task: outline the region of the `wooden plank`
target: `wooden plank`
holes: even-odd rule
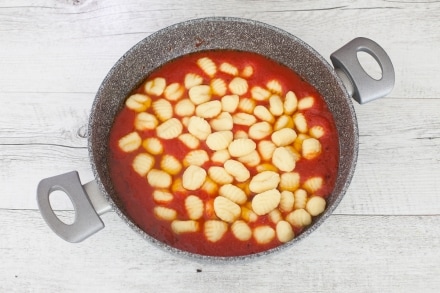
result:
[[[114,292],[265,292],[269,290],[275,292],[352,292],[354,287],[358,292],[437,292],[440,285],[440,255],[437,250],[440,244],[440,216],[405,217],[401,216],[333,216],[317,230],[298,244],[277,254],[249,262],[237,262],[219,265],[188,260],[165,252],[153,246],[134,233],[113,213],[104,216],[108,227],[80,244],[66,243],[52,234],[35,211],[16,211],[0,210],[0,220],[2,224],[0,275],[0,291],[11,292],[31,291],[36,292],[93,292],[97,291]]]
[[[435,98],[440,92],[440,85],[436,84],[437,68],[440,61],[437,52],[428,48],[439,47],[440,43],[434,21],[440,4],[437,2],[425,3],[375,1],[359,4],[346,2],[342,4],[338,1],[309,3],[305,0],[295,3],[278,1],[272,6],[263,1],[253,2],[254,10],[249,10],[248,4],[235,1],[224,1],[220,6],[213,0],[202,3],[192,2],[178,3],[157,1],[149,3],[148,8],[141,2],[135,1],[122,5],[114,1],[96,2],[87,1],[82,5],[61,5],[50,8],[50,2],[43,1],[34,6],[21,8],[12,2],[0,9],[0,36],[2,41],[1,66],[15,70],[3,70],[0,74],[0,89],[5,92],[14,92],[22,90],[26,82],[26,91],[37,92],[95,92],[105,75],[114,63],[132,46],[143,38],[164,27],[187,19],[220,15],[245,17],[269,23],[293,33],[308,43],[326,58],[341,45],[358,36],[372,37],[388,51],[398,71],[395,88],[391,97],[407,98],[413,96],[421,98]],[[391,34],[384,27],[389,26],[391,21],[395,21],[398,32]],[[416,21],[418,30],[413,29]]]
[[[7,292],[234,292],[440,292],[440,207],[438,197],[440,193],[440,118],[438,114],[440,87],[438,79],[440,37],[438,33],[440,5],[439,1],[352,1],[224,0],[189,1],[160,0],[97,1],[87,0],[5,0],[0,3],[0,205],[1,236],[0,241],[0,292]],[[82,243],[70,244],[58,238],[47,226],[36,209],[35,192],[39,179],[77,169],[84,183],[93,179],[87,152],[87,123],[93,98],[101,82],[114,63],[131,47],[145,37],[164,27],[178,22],[208,16],[228,16],[248,18],[268,23],[298,36],[328,60],[331,53],[353,38],[363,36],[377,41],[390,55],[396,71],[396,85],[389,97],[366,105],[355,105],[360,133],[359,159],[352,183],[336,212],[314,233],[296,245],[277,254],[251,262],[226,264],[202,263],[181,258],[163,251],[143,240],[112,212],[104,215],[105,229]],[[71,209],[70,204],[62,198],[56,199],[58,209]],[[63,211],[60,217],[71,220],[74,212]]]
[[[94,98],[94,94],[79,93],[6,93],[0,98],[4,104],[0,109],[0,123],[2,127],[0,130],[0,145],[57,145],[74,148],[85,148],[87,145],[87,134],[89,114],[92,104]]]

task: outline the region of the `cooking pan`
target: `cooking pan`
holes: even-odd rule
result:
[[[91,164],[95,180],[82,185],[79,176],[75,171],[42,180],[38,186],[37,201],[42,216],[52,230],[67,242],[80,242],[105,227],[100,217],[103,213],[113,210],[134,230],[147,240],[163,249],[188,257],[213,261],[220,260],[239,260],[253,258],[273,253],[291,246],[313,232],[335,209],[347,191],[355,169],[358,152],[358,127],[351,97],[361,104],[385,96],[390,93],[394,85],[394,69],[389,57],[381,47],[371,40],[364,38],[355,38],[330,56],[334,69],[315,50],[298,38],[278,28],[252,20],[233,18],[204,18],[176,24],[159,31],[141,41],[127,52],[112,68],[100,86],[92,106],[88,128],[88,147]],[[321,215],[314,217],[313,222],[292,240],[278,247],[259,253],[240,256],[226,257],[206,256],[179,250],[157,240],[141,230],[123,209],[110,177],[108,162],[109,147],[108,142],[110,130],[115,116],[122,109],[125,100],[153,70],[178,57],[194,52],[223,49],[254,52],[265,56],[290,68],[318,90],[334,117],[337,129],[340,149],[338,174],[333,192],[327,198],[327,208]],[[72,201],[75,212],[75,221],[70,225],[63,223],[55,214],[50,204],[50,194],[57,189],[66,193]],[[362,69],[356,54],[361,51],[370,54],[381,67],[382,77],[378,80],[372,78]]]

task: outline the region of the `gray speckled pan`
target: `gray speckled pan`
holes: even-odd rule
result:
[[[128,225],[145,238],[163,248],[178,254],[198,259],[234,261],[253,258],[279,251],[294,244],[314,231],[335,209],[346,192],[354,172],[358,151],[358,133],[356,117],[349,92],[360,102],[368,101],[385,95],[391,91],[394,81],[394,72],[388,57],[379,46],[370,40],[362,38],[356,39],[333,54],[332,59],[341,76],[317,53],[305,43],[294,36],[277,28],[256,21],[232,18],[207,18],[188,21],[168,27],[144,39],[127,52],[113,67],[98,90],[92,109],[89,125],[89,151],[92,167],[96,180],[81,187],[96,213],[103,213],[109,209],[94,194],[102,194],[111,207]],[[317,89],[324,98],[335,119],[338,131],[340,148],[339,169],[335,189],[328,199],[326,211],[314,219],[312,225],[306,228],[303,233],[285,245],[258,254],[235,257],[212,257],[193,254],[173,248],[154,239],[137,227],[118,205],[118,197],[111,181],[107,163],[109,133],[115,116],[124,104],[125,98],[156,68],[169,61],[185,54],[212,49],[228,49],[255,52],[268,57],[291,68]],[[61,175],[41,181],[38,190],[38,202],[43,216],[53,230],[67,241],[79,242],[103,227],[100,219],[92,229],[89,220],[87,224],[78,224],[79,235],[75,235],[60,223],[54,223],[53,212],[48,211],[48,194],[57,189],[63,189],[72,199],[79,219],[82,205],[87,205],[87,200],[83,203],[76,205],[74,199],[72,181],[79,181],[78,176],[69,177],[70,183],[64,185],[60,183]],[[373,56],[381,66],[383,77],[379,82],[366,76],[364,70],[358,70],[360,64],[354,56],[359,51],[365,51]],[[87,233],[81,231],[83,225],[89,226]],[[347,85],[347,90],[342,79]]]

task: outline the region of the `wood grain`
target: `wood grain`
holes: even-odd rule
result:
[[[272,5],[265,1],[252,1],[252,10],[246,1],[197,1],[178,2],[170,1],[151,1],[145,6],[142,1],[130,1],[123,4],[116,1],[79,1],[80,5],[55,4],[50,1],[35,1],[35,5],[21,7],[16,4],[2,5],[0,22],[2,43],[2,64],[16,69],[0,76],[0,87],[2,92],[16,92],[21,90],[26,79],[26,92],[95,92],[100,82],[112,65],[129,48],[148,35],[166,26],[189,19],[212,16],[227,16],[251,18],[277,26],[299,37],[308,43],[326,58],[343,44],[358,36],[372,37],[389,52],[398,71],[396,77],[396,87],[390,97],[408,98],[413,97],[436,98],[440,92],[440,86],[435,81],[438,74],[439,55],[433,50],[424,50],[425,46],[432,48],[440,47],[440,38],[434,29],[440,2],[405,2],[371,1],[367,3],[353,3],[349,1],[300,1],[296,2],[276,1]],[[45,38],[35,38],[41,35]]]
[[[435,0],[312,1],[264,0],[204,0],[99,1],[95,0],[0,0],[0,198],[0,292],[293,292],[440,292],[440,116],[439,49],[440,2]],[[227,264],[201,263],[175,256],[153,246],[134,233],[113,211],[104,215],[105,229],[80,244],[67,243],[55,236],[42,219],[37,209],[35,193],[38,182],[43,178],[77,169],[84,183],[93,179],[87,149],[87,127],[90,110],[97,89],[111,67],[133,45],[158,30],[177,22],[209,16],[224,16],[249,18],[267,23],[288,31],[306,42],[329,61],[330,54],[355,37],[362,36],[375,40],[390,54],[396,73],[396,85],[389,97],[364,105],[355,105],[360,137],[358,164],[350,188],[336,211],[318,230],[296,245],[278,254],[250,262]],[[55,203],[59,210],[71,210],[71,204],[62,197]],[[72,219],[74,211],[61,211],[61,219]]]
[[[0,219],[3,224],[2,232],[8,236],[2,238],[1,257],[12,261],[0,263],[0,291],[8,291],[12,288],[19,288],[19,292],[28,291],[99,292],[146,292],[265,292],[269,290],[275,292],[373,292],[436,292],[440,285],[439,273],[440,255],[432,249],[440,245],[440,217],[426,216],[411,217],[399,216],[332,216],[314,233],[296,245],[276,254],[255,261],[226,264],[213,264],[193,261],[173,255],[149,244],[131,230],[113,213],[104,216],[108,226],[100,233],[77,245],[66,243],[52,235],[36,211],[10,211],[0,210]]]

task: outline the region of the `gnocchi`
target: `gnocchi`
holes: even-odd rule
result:
[[[254,124],[257,120],[254,115],[242,112],[240,112],[233,115],[232,116],[234,124],[238,125],[242,125],[249,126]]]
[[[270,91],[258,86],[254,86],[251,90],[251,94],[252,98],[258,101],[262,101],[267,100],[270,96],[271,95]]]
[[[219,195],[224,197],[230,200],[235,203],[240,204],[244,204],[247,200],[247,196],[245,192],[243,190],[236,186],[231,184],[226,184],[222,186],[221,186],[219,190]]]
[[[160,96],[163,92],[164,91],[166,86],[166,82],[165,78],[157,77],[156,79],[150,80],[145,83],[145,85],[144,89],[146,93],[151,95]]]
[[[276,224],[283,219],[282,215],[279,209],[275,209],[270,212],[269,211],[268,217],[271,222],[275,224]]]
[[[247,224],[243,221],[237,220],[239,221],[235,221],[231,226],[231,230],[234,236],[241,241],[245,241],[249,240],[252,236],[252,231],[248,224]]]
[[[140,94],[133,94],[126,100],[125,105],[130,109],[137,112],[142,112],[146,110],[150,107],[151,103],[151,98],[146,95]]]
[[[220,114],[215,118],[211,119],[209,123],[213,130],[217,131],[232,130],[233,128],[233,120],[231,115],[227,112],[223,112]]]
[[[122,121],[133,121],[131,127],[124,128],[111,144],[115,144],[119,153],[114,160],[129,161],[129,167],[138,175],[136,180],[143,180],[149,189],[143,194],[139,194],[140,188],[133,188],[134,195],[140,198],[150,196],[152,200],[144,201],[135,210],[147,204],[154,221],[161,221],[161,227],[174,234],[176,242],[171,244],[192,251],[184,242],[188,241],[199,248],[203,245],[224,245],[223,239],[233,243],[246,242],[233,248],[249,246],[257,252],[266,247],[272,247],[291,241],[306,226],[312,224],[312,219],[325,211],[326,205],[325,198],[331,188],[327,180],[327,174],[319,170],[304,171],[310,166],[326,159],[329,142],[334,134],[334,127],[328,119],[313,121],[313,116],[318,114],[325,105],[313,90],[304,90],[296,86],[293,92],[289,80],[276,74],[265,75],[258,63],[237,59],[217,58],[217,52],[198,52],[190,61],[193,65],[174,71],[172,78],[166,72],[167,65],[161,68],[138,89],[125,100],[125,108],[120,115],[128,115]],[[218,249],[220,254],[229,255],[228,250]],[[128,185],[133,183],[134,179],[124,177]],[[162,237],[153,233],[152,237]]]
[[[141,176],[145,176],[152,168],[155,162],[154,157],[148,154],[144,153],[139,153],[134,159],[132,164],[133,168],[137,174],[138,173]]]
[[[249,189],[253,192],[255,193],[259,193],[273,189],[275,189],[278,185],[280,181],[280,177],[279,173],[272,171],[264,171],[260,173],[259,173],[252,178],[249,185]]]
[[[325,199],[319,196],[312,196],[307,202],[306,207],[305,207],[308,213],[312,216],[316,216],[320,214],[324,211],[326,206],[326,202]]]
[[[142,143],[143,148],[149,153],[153,155],[157,155],[162,154],[163,150],[163,146],[159,139],[155,137],[149,137],[151,138],[146,138]]]
[[[252,114],[256,106],[256,102],[253,100],[249,98],[244,98],[240,99],[238,107],[239,110],[245,113]]]
[[[203,78],[200,76],[194,73],[187,73],[185,76],[184,81],[184,85],[186,89],[189,89],[195,86],[200,85],[203,83]]]
[[[190,116],[194,114],[195,110],[195,106],[193,102],[189,99],[183,99],[176,103],[176,104],[174,108],[174,111],[176,115],[184,117],[185,116]]]
[[[271,113],[275,116],[279,116],[283,114],[284,112],[284,106],[280,96],[273,94],[269,99],[269,107]]]
[[[172,139],[177,137],[182,133],[183,127],[182,123],[177,119],[176,118],[172,118],[168,120],[157,126],[156,130],[156,134],[159,138],[166,139]]]
[[[187,212],[188,216],[191,220],[197,220],[202,217],[204,210],[204,205],[202,200],[198,197],[194,195],[189,195],[185,200],[185,208]]]
[[[318,139],[325,135],[325,131],[323,127],[319,125],[315,125],[317,126],[314,126],[309,129],[309,133],[311,137]]]
[[[257,118],[267,122],[269,123],[273,123],[275,120],[275,119],[272,113],[265,107],[261,105],[259,105],[255,107],[253,113]]]
[[[277,147],[274,151],[273,153],[272,162],[279,170],[287,172],[291,172],[295,168],[296,162],[295,164],[295,159],[291,153],[284,147]]]
[[[279,205],[281,195],[279,191],[276,189],[271,189],[258,194],[253,197],[252,202],[252,208],[254,212],[258,215],[264,215],[270,212],[274,209]]]
[[[238,68],[231,64],[226,62],[224,62],[220,65],[219,69],[220,71],[228,74],[234,76],[238,75],[239,71],[238,72]]]
[[[198,221],[192,220],[173,220],[171,224],[171,228],[174,233],[178,234],[196,232],[200,229],[200,225]]]
[[[248,84],[246,80],[240,77],[236,77],[232,79],[228,86],[230,91],[234,94],[238,95],[242,95],[246,93],[248,90]]]
[[[250,153],[256,149],[256,144],[253,140],[245,138],[241,138],[233,140],[230,144],[229,143],[228,150],[229,152],[232,157],[239,157],[244,156]]]
[[[211,59],[207,57],[204,57],[197,60],[197,65],[209,76],[214,76],[217,70],[217,66],[216,65]]]
[[[296,132],[293,129],[289,128],[283,128],[281,129],[276,131],[271,135],[271,139],[274,144],[279,147],[282,146],[287,146],[293,143],[295,140],[297,136]]]
[[[294,191],[298,189],[300,185],[300,177],[299,173],[295,172],[287,172],[280,175],[280,184],[279,186],[281,190],[292,191]]]
[[[294,124],[292,117],[289,115],[282,115],[278,117],[273,126],[273,129],[276,131],[280,130],[284,128],[293,128]]]
[[[182,185],[185,189],[190,190],[196,190],[201,187],[204,182],[206,178],[206,171],[202,168],[198,166],[192,165],[191,165],[187,168],[186,168],[182,176]]]
[[[321,146],[320,141],[314,138],[308,138],[302,141],[302,156],[307,159],[311,160],[318,156],[321,152]]]
[[[310,225],[312,221],[311,215],[304,209],[297,209],[289,213],[286,217],[286,221],[288,221],[292,226],[297,227],[302,227]]]
[[[290,212],[293,210],[295,201],[294,193],[290,191],[285,190],[281,192],[280,197],[280,201],[279,206],[281,211],[286,212]]]
[[[137,132],[132,132],[130,133],[118,140],[118,145],[121,150],[125,152],[132,152],[138,149],[142,143],[142,139],[141,138]]]
[[[234,179],[223,167],[217,166],[213,166],[208,169],[208,174],[211,179],[215,182],[222,185],[228,184],[232,183]]]
[[[261,160],[260,156],[256,150],[253,151],[246,155],[238,157],[238,161],[249,167],[254,167],[260,164]]]
[[[211,98],[212,93],[211,88],[209,85],[205,85],[201,84],[203,85],[199,85],[191,87],[188,92],[188,95],[191,101],[196,105],[198,105],[209,101]]]
[[[207,162],[209,161],[209,157],[206,151],[204,150],[196,149],[198,150],[193,150],[187,153],[183,160],[183,164],[186,166],[193,165],[197,166],[201,166]]]
[[[306,133],[308,129],[307,124],[307,122],[304,115],[302,113],[298,113],[293,117],[293,121],[297,130],[302,133]]]
[[[283,243],[287,242],[293,239],[294,237],[294,232],[292,227],[289,222],[285,221],[279,221],[276,226],[276,235],[279,241]]]
[[[160,203],[166,203],[171,202],[174,198],[173,194],[169,192],[164,190],[156,189],[153,193],[153,198],[155,202]]]
[[[192,116],[189,120],[189,122],[187,128],[189,133],[190,133],[197,138],[201,140],[206,140],[209,134],[213,133],[212,132],[211,128],[208,122],[203,118],[195,116]]]
[[[312,97],[304,97],[298,101],[298,106],[297,104],[298,110],[304,110],[308,109],[312,107],[314,103],[314,98]]]
[[[271,159],[276,148],[276,145],[271,141],[265,140],[261,140],[258,144],[258,150],[263,159],[268,161],[269,160]]]
[[[292,91],[290,91],[286,93],[284,103],[284,114],[289,115],[291,115],[296,111],[297,107],[297,103],[298,103],[296,94]]]
[[[152,107],[155,114],[157,118],[161,121],[165,121],[173,117],[173,110],[172,106],[170,102],[164,99],[160,99],[152,103]]]
[[[249,170],[245,167],[243,163],[240,162],[235,160],[229,159],[224,163],[224,167],[227,172],[231,175],[239,182],[243,182],[250,178],[250,174]]]
[[[156,206],[154,209],[154,213],[156,217],[162,220],[169,221],[175,220],[177,216],[177,214],[176,210],[161,206]]]
[[[226,232],[228,230],[228,226],[225,222],[217,220],[210,220],[205,222],[204,227],[204,232],[207,239],[211,242],[216,242],[220,240]]]
[[[212,92],[214,95],[221,96],[225,95],[227,90],[227,86],[224,80],[219,78],[215,79],[213,79],[210,84]]]
[[[184,133],[180,135],[179,134],[178,138],[187,148],[191,149],[195,149],[199,147],[200,143],[199,139],[197,138],[193,135],[189,133]]]
[[[229,147],[233,139],[233,133],[230,131],[218,131],[208,135],[206,141],[207,146],[212,150],[215,151],[226,149]]]
[[[231,223],[238,219],[238,218],[241,214],[241,210],[240,206],[229,199],[225,197],[221,196],[217,196],[214,200],[214,210],[217,217],[226,222]]]
[[[222,111],[221,102],[217,100],[215,100],[213,101],[206,102],[201,104],[196,107],[195,112],[198,117],[207,118],[211,118],[215,117]]]
[[[147,180],[150,185],[157,188],[167,188],[171,185],[172,181],[172,179],[171,175],[164,171],[156,169],[151,169],[147,174]]]
[[[176,175],[177,174],[181,171],[182,167],[182,165],[178,159],[171,155],[165,154],[162,158],[161,163],[160,161],[160,166],[162,170],[172,175]]]
[[[282,93],[282,86],[278,80],[270,80],[266,85],[267,87],[271,92],[279,94]]]
[[[231,158],[229,153],[228,150],[224,149],[226,150],[220,150],[213,153],[211,157],[211,161],[214,163],[220,164],[224,164],[225,162]]]
[[[304,189],[313,194],[321,188],[323,184],[323,180],[322,177],[312,177],[308,179],[303,183],[303,185]]]
[[[184,87],[179,83],[172,83],[165,88],[164,92],[164,96],[167,100],[174,101],[178,100],[179,99],[183,96],[184,92]]]
[[[296,189],[294,193],[294,208],[297,209],[303,209],[306,207],[307,199],[307,192],[303,189]]]
[[[254,73],[254,68],[251,66],[249,65],[245,67],[244,68],[241,73],[242,76],[247,78],[251,77]]]
[[[222,96],[221,103],[222,107],[222,111],[228,112],[231,113],[235,112],[238,107],[239,103],[239,96],[237,95],[227,95],[223,97]]]
[[[257,243],[264,244],[268,243],[273,240],[273,239],[275,236],[275,230],[271,227],[266,225],[264,226],[260,226],[255,228],[253,234],[254,237],[257,242]]]
[[[258,122],[249,127],[249,137],[258,140],[260,140],[272,134],[272,127],[268,122],[264,121],[262,122]]]
[[[145,112],[141,112],[136,116],[134,124],[135,128],[140,131],[145,130],[152,130],[156,128],[158,126],[159,122],[155,115],[150,114]]]

